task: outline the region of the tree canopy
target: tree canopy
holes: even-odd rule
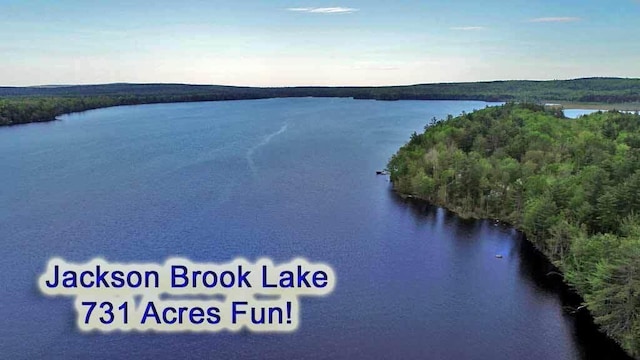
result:
[[[594,113],[577,119],[566,119],[560,110],[527,103],[509,103],[503,106],[491,107],[427,125],[423,134],[416,134],[391,158],[388,167],[395,189],[401,193],[414,195],[450,209],[466,217],[498,219],[513,224],[564,273],[566,281],[581,294],[587,307],[602,330],[615,339],[633,356],[640,357],[640,115],[614,111]]]

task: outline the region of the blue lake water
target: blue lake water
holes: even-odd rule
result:
[[[583,115],[587,115],[593,113],[598,112],[598,110],[586,109],[565,109],[564,112],[565,116],[569,118],[577,118]]]
[[[455,101],[403,101],[393,102],[308,98],[149,105],[111,108],[64,116],[61,121],[0,128],[0,320],[0,358],[17,359],[205,358],[214,359],[356,359],[428,358],[433,359],[603,359],[620,357],[619,349],[597,332],[586,316],[572,316],[565,310],[570,299],[558,280],[547,275],[548,265],[515,230],[485,221],[464,221],[442,209],[400,199],[392,192],[387,177],[374,175],[414,130],[419,132],[430,119],[485,107],[487,103]],[[36,279],[52,255],[81,263],[99,255],[113,262],[160,262],[172,255],[203,262],[226,262],[240,255],[251,260],[266,256],[280,263],[300,256],[332,265],[339,280],[333,293],[326,297],[302,298],[300,328],[292,334],[215,333],[205,334],[101,333],[87,334],[76,331],[72,299],[43,297],[36,288]]]

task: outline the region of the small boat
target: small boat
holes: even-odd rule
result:
[[[495,257],[499,259],[503,258],[503,255],[499,254],[496,254]]]

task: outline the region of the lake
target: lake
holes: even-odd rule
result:
[[[621,357],[620,349],[595,330],[587,315],[570,315],[576,301],[544,260],[515,230],[489,221],[464,221],[443,209],[403,200],[393,193],[387,177],[374,175],[414,131],[420,132],[430,119],[486,107],[487,103],[462,101],[385,101],[303,98],[124,106],[63,116],[61,121],[0,128],[0,237],[3,258],[0,264],[1,298],[0,357],[13,359],[102,358],[321,359],[387,359],[418,358],[441,359],[601,359]],[[101,333],[85,334],[76,330],[72,298],[41,296],[35,282],[51,256],[61,256],[68,261],[83,262],[99,255],[112,262],[161,262],[172,255],[202,262],[226,262],[240,256],[253,260],[266,255],[279,264],[300,256],[332,266],[339,281],[332,295],[302,298],[299,330],[291,334],[215,333],[203,334]]]

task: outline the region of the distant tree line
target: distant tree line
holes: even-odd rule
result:
[[[393,100],[460,100],[550,102],[555,101],[576,102],[615,103],[640,102],[640,79],[600,78],[555,81],[506,81],[463,83],[428,84],[405,86],[371,87],[298,87],[270,88],[172,84],[120,84],[32,87],[0,87],[0,125],[7,125],[54,120],[58,116],[68,113],[112,106],[159,103],[275,98],[292,97],[348,97],[358,99]]]
[[[576,119],[565,119],[561,111],[531,104],[508,103],[440,121],[433,120],[422,134],[413,134],[408,142],[391,158],[388,167],[395,189],[401,193],[411,194],[448,208],[468,217],[497,219],[513,224],[564,273],[565,279],[582,295],[587,307],[602,330],[615,339],[633,356],[640,357],[640,115],[617,112],[596,113]]]
[[[58,115],[114,106],[161,103],[227,100],[256,99],[261,97],[243,97],[232,93],[223,95],[204,95],[200,94],[186,95],[114,95],[63,97],[22,97],[0,98],[0,125],[11,125],[35,122],[43,122],[55,120]]]

